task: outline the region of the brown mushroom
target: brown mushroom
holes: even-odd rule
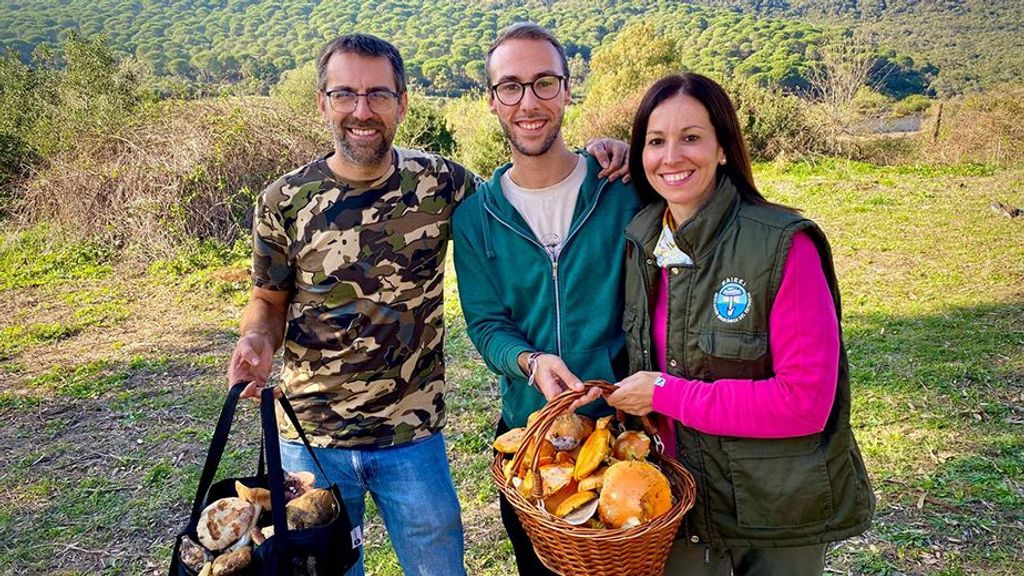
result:
[[[291,501],[286,504],[287,523],[289,529],[294,530],[302,529],[325,525],[331,522],[337,514],[339,509],[337,501],[332,492],[325,489],[314,489]]]
[[[183,564],[195,572],[199,572],[204,564],[212,559],[212,554],[189,537],[184,537],[181,542],[179,553],[179,557]]]
[[[258,487],[249,487],[236,480],[235,485],[236,495],[243,500],[252,504],[259,505],[262,510],[271,510],[271,497],[269,489]]]
[[[252,552],[250,547],[246,546],[232,552],[219,555],[213,562],[211,576],[227,576],[237,573],[250,564],[252,559]]]

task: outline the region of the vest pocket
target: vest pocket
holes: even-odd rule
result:
[[[702,361],[705,374],[695,374],[701,379],[711,381],[726,378],[759,378],[770,371],[770,364],[768,354],[768,336],[766,332],[739,333],[720,331],[702,331],[697,334],[697,345],[703,353]],[[691,363],[691,369],[696,368],[701,364]]]
[[[722,439],[722,446],[728,457],[734,493],[738,525],[747,528],[781,528],[805,526],[825,522],[833,516],[833,503],[824,450],[820,448],[820,434],[795,438],[779,439]]]
[[[699,333],[698,345],[703,352],[709,355],[724,359],[745,360],[756,360],[764,356],[767,352],[768,347],[767,334],[763,333],[736,333],[717,331],[707,331]]]

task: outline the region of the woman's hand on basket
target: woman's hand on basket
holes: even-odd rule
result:
[[[657,372],[638,372],[615,384],[618,388],[606,397],[607,403],[611,406],[632,415],[641,416],[646,415],[653,411],[652,403],[655,381],[662,375]]]

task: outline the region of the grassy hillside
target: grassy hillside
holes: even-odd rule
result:
[[[988,208],[992,199],[1024,207],[1024,170],[982,167],[875,166],[826,159],[818,162],[758,166],[757,175],[769,198],[800,207],[821,224],[832,242],[844,301],[844,328],[852,366],[853,420],[879,499],[878,516],[871,532],[829,550],[829,573],[889,575],[1015,575],[1024,572],[1024,255],[1022,220],[1003,219]],[[155,262],[146,269],[126,268],[108,247],[60,241],[44,226],[0,236],[0,420],[6,462],[0,473],[0,574],[165,574],[172,534],[184,521],[224,391],[223,374],[247,288],[245,246],[230,250],[209,245],[170,261]],[[451,416],[446,435],[467,529],[467,566],[470,574],[503,576],[513,572],[511,551],[503,539],[493,487],[487,473],[490,435],[499,402],[496,384],[466,338],[452,275],[448,275],[446,305]],[[256,410],[246,405],[232,434],[224,475],[253,468]],[[400,574],[376,515],[367,531],[370,575]]]

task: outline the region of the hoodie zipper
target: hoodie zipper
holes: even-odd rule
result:
[[[488,214],[501,224],[516,234],[530,242],[539,248],[547,255],[550,263],[554,289],[554,297],[556,317],[556,350],[559,357],[563,356],[562,344],[561,315],[558,268],[558,258],[553,256],[531,235],[524,234],[496,214],[485,201],[483,205]],[[582,227],[592,214],[596,207],[601,195],[607,184],[603,183],[597,191],[593,201],[575,228],[571,228],[563,244],[559,254],[564,251],[573,236]]]

